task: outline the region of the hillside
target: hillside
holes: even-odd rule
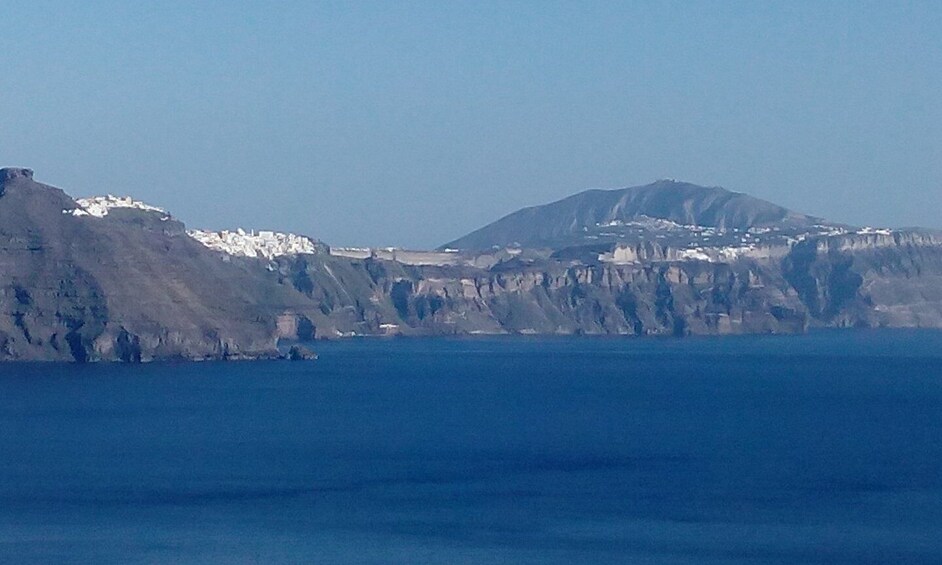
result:
[[[629,236],[631,227],[642,227],[653,220],[684,226],[696,226],[723,231],[773,227],[783,231],[806,230],[825,222],[820,219],[797,213],[763,200],[717,187],[705,187],[669,180],[663,180],[648,185],[614,190],[588,190],[552,203],[519,210],[469,234],[446,244],[441,247],[468,250],[480,250],[507,246],[556,248],[603,240],[614,240]]]
[[[94,360],[99,359],[184,358],[188,359],[253,357],[276,354],[274,311],[303,301],[295,290],[274,284],[274,278],[267,271],[235,261],[221,262],[216,254],[186,235],[183,225],[160,212],[119,208],[104,217],[72,214],[79,206],[61,190],[35,182],[29,169],[3,169],[0,173],[0,359]]]

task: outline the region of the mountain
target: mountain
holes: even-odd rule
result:
[[[216,254],[187,235],[183,225],[162,212],[118,208],[103,218],[84,214],[74,200],[60,190],[35,182],[29,169],[1,169],[0,174],[0,359],[68,360],[178,358],[190,359],[277,356],[274,312],[307,302],[292,288],[277,285],[269,272],[235,261],[221,262]]]
[[[508,246],[531,247],[562,247],[605,240],[619,239],[619,228],[640,227],[654,219],[680,226],[700,226],[725,231],[772,227],[784,231],[800,231],[824,224],[824,220],[797,213],[763,200],[717,187],[706,187],[670,180],[662,180],[648,185],[614,190],[588,190],[550,204],[525,208],[443,246],[450,249],[479,250]]]
[[[0,360],[113,361],[255,359],[279,357],[289,341],[350,336],[515,334],[702,335],[753,333],[795,333],[818,327],[942,327],[942,234],[930,230],[859,228],[828,223],[740,194],[679,183],[662,183],[621,191],[591,191],[507,218],[539,218],[548,223],[504,222],[502,229],[529,224],[530,236],[509,236],[514,242],[529,241],[535,248],[493,248],[481,251],[420,251],[333,248],[303,235],[238,230],[217,232],[189,229],[164,210],[124,197],[106,196],[75,200],[61,190],[36,182],[29,169],[0,169]]]

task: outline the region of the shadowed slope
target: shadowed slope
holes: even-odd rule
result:
[[[104,218],[76,217],[69,212],[77,207],[73,199],[58,189],[34,182],[30,170],[4,169],[0,178],[0,359],[54,359],[71,360],[163,358],[220,358],[276,354],[274,308],[304,299],[294,290],[277,284],[265,271],[236,262],[222,262],[217,255],[186,235],[183,224],[150,211],[116,210]]]

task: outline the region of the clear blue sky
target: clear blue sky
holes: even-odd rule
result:
[[[79,196],[108,192],[131,195],[168,209],[191,226],[275,228],[306,233],[334,244],[435,246],[521,207],[551,201],[586,188],[629,186],[668,177],[745,192],[809,213],[855,224],[942,226],[942,2],[455,2],[40,2],[2,1],[0,44],[0,165],[31,166],[39,179]]]

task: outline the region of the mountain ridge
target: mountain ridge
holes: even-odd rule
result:
[[[645,185],[615,189],[590,189],[550,203],[523,208],[466,235],[445,244],[439,248],[477,250],[508,246],[533,247],[550,247],[573,244],[583,237],[583,232],[608,222],[633,220],[643,217],[662,219],[683,225],[694,225],[722,230],[735,229],[744,230],[772,225],[789,228],[806,228],[815,225],[836,225],[819,218],[795,212],[770,202],[720,187],[708,187],[672,180],[661,180]]]
[[[263,232],[189,230],[168,212],[127,197],[94,197],[76,201],[60,189],[36,182],[29,169],[1,169],[0,174],[0,360],[111,361],[267,359],[282,356],[286,341],[356,336],[518,334],[670,336],[754,333],[799,333],[815,327],[942,327],[942,234],[936,231],[857,228],[824,222],[739,193],[678,183],[672,198],[616,195],[590,191],[573,196],[590,204],[562,214],[564,231],[551,248],[505,248],[464,252],[336,248],[304,236]]]

